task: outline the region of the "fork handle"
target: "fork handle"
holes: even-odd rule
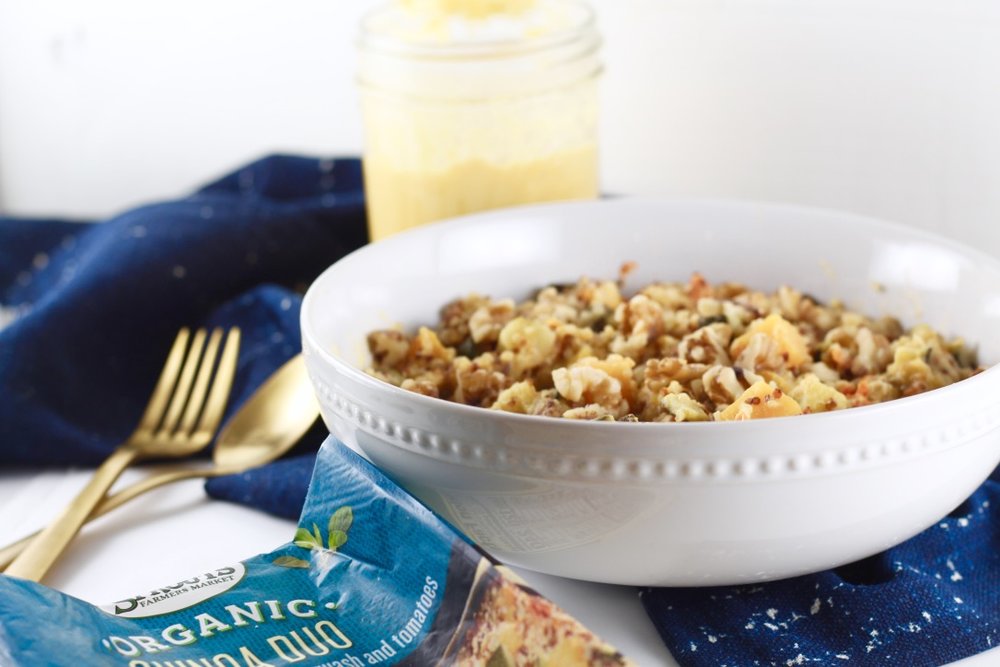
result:
[[[10,565],[5,574],[34,581],[40,581],[52,566],[123,471],[137,456],[137,451],[126,445],[115,450],[96,471],[86,486],[52,523],[42,530]]]
[[[93,511],[86,520],[88,522],[106,514],[137,497],[162,486],[187,479],[206,478],[222,476],[242,472],[244,468],[235,466],[228,468],[217,467],[209,468],[186,468],[159,473],[141,480],[104,499]],[[36,532],[8,545],[0,550],[0,572],[19,554],[24,550],[39,533]]]

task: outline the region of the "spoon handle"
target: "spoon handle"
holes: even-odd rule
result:
[[[188,479],[208,478],[238,473],[242,469],[232,468],[215,467],[202,469],[194,468],[181,469],[165,472],[151,476],[133,484],[110,496],[105,497],[86,519],[88,522],[117,508],[135,498],[161,486]],[[2,571],[20,554],[40,531],[36,532],[8,545],[0,550],[0,571]]]

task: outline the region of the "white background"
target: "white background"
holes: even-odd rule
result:
[[[595,0],[606,44],[601,145],[604,189],[616,192],[781,200],[852,210],[934,229],[1000,254],[1000,78],[1000,4],[994,0]],[[375,4],[372,0],[178,0],[156,3],[121,0],[0,0],[0,207],[8,213],[104,216],[140,202],[175,196],[252,158],[275,151],[327,154],[357,153],[362,146],[354,81],[354,37],[359,16]]]

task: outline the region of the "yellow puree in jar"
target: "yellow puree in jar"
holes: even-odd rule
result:
[[[483,160],[469,160],[438,171],[402,170],[376,158],[365,158],[364,165],[370,221],[373,240],[428,222],[493,208],[538,202],[596,197],[598,187],[596,147],[589,147],[555,153],[542,158],[506,164],[491,164]]]
[[[586,129],[596,123],[596,88],[591,80],[548,96],[519,101],[488,99],[475,104],[428,108],[419,102],[373,98],[365,102],[367,146],[363,162],[371,239],[376,240],[425,223],[492,208],[547,201],[592,198],[598,195],[598,171],[596,138]],[[411,11],[418,11],[434,25],[437,18],[487,19],[491,17],[519,15],[535,7],[536,0],[398,0],[398,4]]]

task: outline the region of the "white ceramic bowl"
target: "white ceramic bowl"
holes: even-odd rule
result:
[[[363,248],[330,267],[311,287],[302,306],[302,330],[307,363],[328,427],[339,438],[359,450],[478,543],[507,562],[547,573],[611,583],[663,585],[719,585],[781,578],[840,565],[893,546],[929,526],[962,502],[1000,461],[1000,369],[994,366],[966,381],[918,396],[840,412],[736,423],[641,424],[573,421],[512,414],[450,403],[398,389],[366,375],[366,332],[395,325],[433,324],[443,303],[471,292],[522,298],[544,284],[576,280],[580,276],[613,277],[624,260],[639,262],[628,283],[637,287],[653,280],[684,280],[696,269],[712,281],[735,280],[766,291],[786,283],[824,299],[842,297],[850,307],[872,315],[894,314],[910,325],[923,320],[944,333],[978,343],[981,363],[995,364],[1000,355],[1000,262],[982,253],[913,229],[848,214],[788,206],[739,203],[623,199],[507,209],[421,228]]]

